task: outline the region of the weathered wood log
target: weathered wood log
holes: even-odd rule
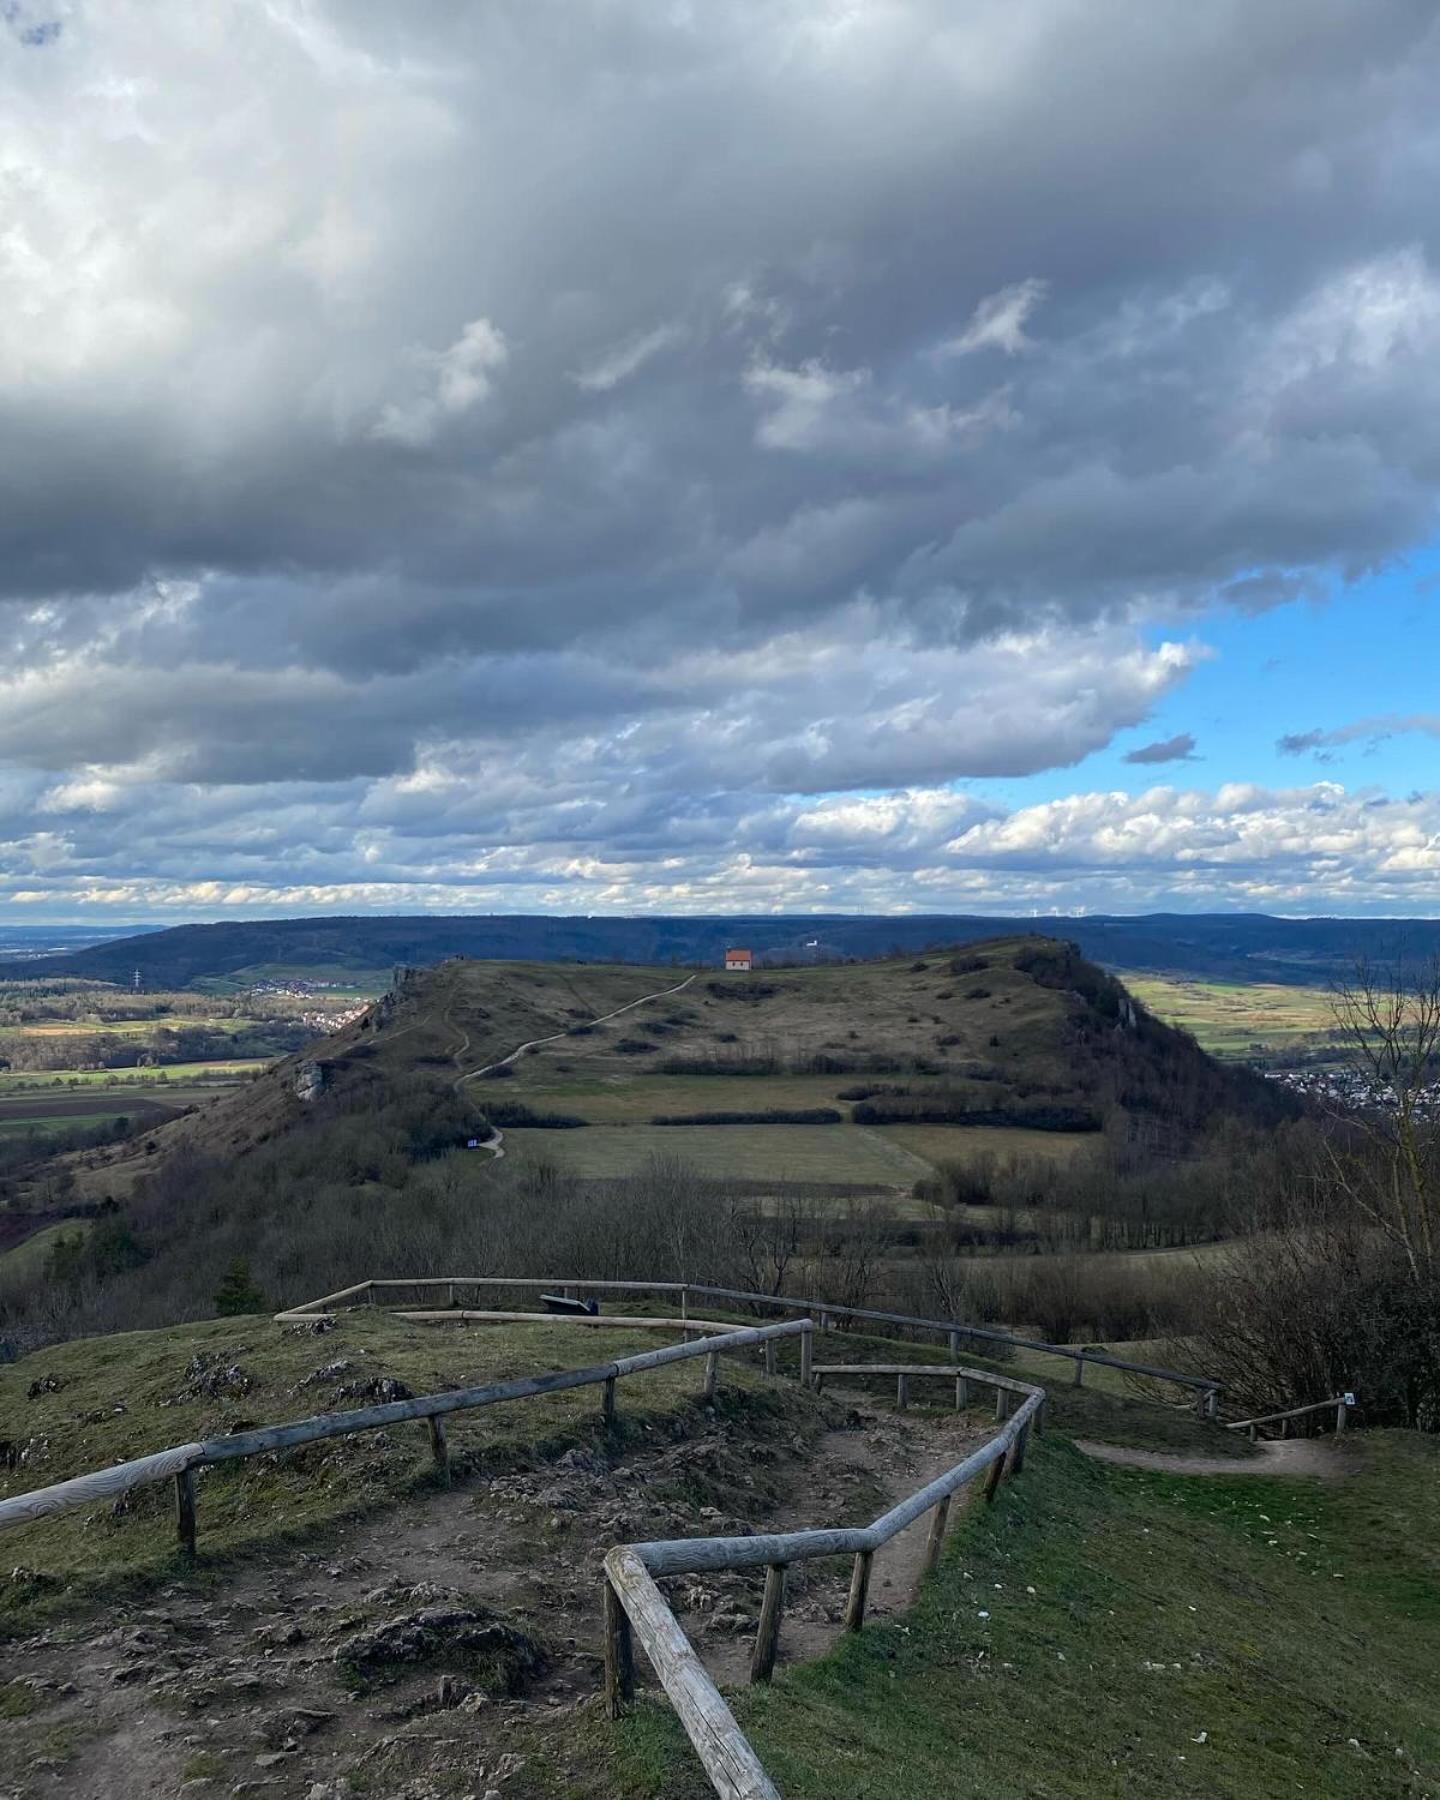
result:
[[[431,1450],[434,1463],[441,1470],[448,1486],[451,1474],[446,1425],[443,1416],[431,1416],[428,1421]]]
[[[771,1681],[777,1656],[786,1577],[786,1564],[773,1564],[768,1567],[757,1634],[751,1661],[750,1678],[751,1684],[767,1684]]]
[[[897,1376],[897,1394],[896,1399],[897,1409],[902,1410],[908,1409],[909,1399],[909,1379],[908,1374],[902,1373]]]
[[[1023,1398],[1040,1391],[1035,1384],[969,1366],[946,1363],[887,1363],[813,1364],[814,1373],[829,1376],[878,1376],[893,1377],[903,1374],[911,1378],[941,1378],[962,1377],[981,1385],[992,1386]]]
[[[962,1411],[969,1406],[969,1383],[966,1377],[956,1375],[955,1380],[955,1410]]]
[[[988,1505],[994,1501],[1004,1468],[1005,1460],[1003,1456],[997,1456],[990,1466],[983,1492],[984,1502]]]
[[[176,1503],[177,1535],[182,1549],[186,1556],[193,1559],[196,1553],[197,1520],[193,1470],[187,1466],[176,1474]]]
[[[997,1422],[1002,1422],[1007,1418],[1009,1410],[1009,1394],[1005,1388],[997,1386],[994,1416]]]
[[[20,1524],[119,1495],[137,1486],[165,1480],[200,1460],[205,1447],[201,1442],[177,1446],[0,1501],[0,1527]]]
[[[622,1547],[607,1554],[605,1565],[610,1581],[716,1792],[725,1800],[779,1800],[778,1793],[647,1571],[633,1551]]]
[[[856,1555],[852,1570],[852,1575],[844,1617],[844,1628],[852,1633],[862,1630],[867,1605],[868,1591],[873,1560],[873,1551],[863,1550]]]
[[[935,1572],[941,1557],[951,1504],[951,1496],[947,1495],[938,1503],[933,1512],[922,1569],[921,1580]]]
[[[826,1329],[842,1318],[893,1325],[950,1336],[957,1333],[973,1339],[1033,1350],[1073,1362],[1076,1385],[1083,1385],[1085,1362],[1144,1375],[1196,1391],[1204,1407],[1204,1395],[1215,1387],[1212,1379],[1109,1356],[1100,1351],[1082,1351],[974,1324],[946,1321],[828,1303],[822,1307],[777,1295],[692,1283],[606,1280],[569,1281],[579,1291],[674,1293],[681,1295],[682,1317],[688,1314],[690,1295],[789,1312],[822,1310]],[[419,1280],[376,1280],[278,1316],[284,1320],[305,1311],[319,1313],[330,1301],[378,1288],[439,1286],[445,1278],[427,1278]],[[543,1277],[458,1277],[472,1286],[539,1288],[567,1285],[561,1278]]]
[[[1344,1408],[1348,1404],[1342,1395],[1313,1403],[1227,1423],[1225,1429],[1235,1431],[1250,1430],[1254,1427],[1302,1417],[1326,1411],[1333,1407]]]
[[[1016,1433],[1011,1447],[1009,1475],[1014,1479],[1023,1469],[1030,1426],[1027,1420]]]
[[[605,1701],[607,1712],[612,1719],[619,1719],[633,1697],[634,1687],[633,1645],[630,1621],[607,1572],[602,1578],[604,1633]]]

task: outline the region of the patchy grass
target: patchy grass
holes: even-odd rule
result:
[[[1440,1785],[1440,1716],[1433,1703],[1433,1671],[1440,1653],[1440,1443],[1401,1434],[1357,1435],[1340,1448],[1354,1477],[1330,1484],[1251,1476],[1182,1478],[1100,1467],[1052,1436],[1041,1442],[993,1507],[971,1506],[954,1529],[938,1574],[904,1620],[872,1626],[830,1656],[735,1697],[737,1716],[781,1790],[795,1800],[852,1794],[875,1800],[975,1795],[1066,1800],[1139,1794],[1266,1800],[1284,1792],[1342,1797],[1423,1796]],[[614,1761],[591,1792],[697,1799],[708,1791],[668,1706],[648,1700],[616,1735]]]
[[[969,1163],[985,1156],[1000,1162],[1012,1156],[1032,1161],[1067,1164],[1080,1155],[1095,1154],[1099,1134],[1037,1131],[1025,1127],[922,1125],[885,1125],[872,1128],[887,1140],[932,1166],[948,1163]]]
[[[391,1377],[418,1394],[559,1368],[586,1366],[670,1341],[661,1333],[545,1325],[471,1328],[406,1324],[378,1311],[342,1314],[334,1330],[318,1336],[260,1318],[222,1320],[74,1342],[46,1349],[0,1371],[0,1438],[12,1467],[0,1467],[0,1498],[164,1448],[253,1426],[370,1404],[375,1395],[339,1393],[342,1386]],[[424,1421],[198,1470],[196,1484],[202,1563],[269,1542],[328,1530],[350,1516],[393,1503],[434,1481]],[[0,1587],[0,1627],[12,1628],[117,1583],[145,1584],[177,1572],[171,1483],[5,1531],[5,1569],[18,1571]],[[496,1472],[599,1437],[600,1389],[584,1388],[452,1416],[447,1425],[456,1468]],[[623,1436],[694,1412],[704,1363],[700,1358],[627,1378],[620,1386],[618,1432]],[[749,1363],[726,1357],[721,1395],[762,1406],[809,1407],[799,1390],[757,1392],[761,1378]],[[350,1366],[333,1379],[314,1381],[317,1371],[343,1361]]]
[[[522,1158],[542,1158],[566,1172],[587,1177],[619,1177],[642,1173],[654,1157],[677,1158],[703,1175],[780,1185],[790,1182],[849,1184],[865,1187],[896,1187],[913,1181],[916,1170],[901,1163],[886,1146],[873,1143],[866,1132],[851,1126],[773,1126],[751,1125],[658,1127],[638,1124],[621,1128],[596,1126],[585,1130],[506,1130],[506,1147]]]

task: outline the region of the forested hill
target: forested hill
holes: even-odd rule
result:
[[[658,965],[716,961],[728,945],[745,944],[764,960],[805,961],[902,953],[1004,935],[1035,933],[1074,941],[1089,960],[1114,968],[1208,978],[1323,984],[1348,971],[1360,954],[1375,960],[1440,954],[1440,920],[1279,919],[1257,914],[1155,915],[1001,918],[970,915],[697,917],[403,916],[330,917],[186,925],[24,963],[26,975],[64,975],[129,982],[137,968],[146,987],[166,989],[281,967],[317,977],[435,963],[452,956],[539,961],[602,961]]]

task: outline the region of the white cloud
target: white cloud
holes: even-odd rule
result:
[[[1432,846],[1421,803],[1094,795],[1010,810],[949,787],[1076,767],[1185,686],[1202,609],[1274,606],[1389,565],[1434,534],[1440,466],[1440,286],[1431,264],[1439,36],[1416,0],[1290,0],[1082,18],[1071,0],[841,7],[824,0],[748,0],[705,8],[574,0],[557,35],[540,8],[436,8],[80,0],[54,37],[11,39],[0,86],[0,842],[25,892],[155,894],[157,907],[235,905],[234,895],[448,892],[459,874],[493,894],[651,905],[972,903],[1209,892],[1231,904],[1288,892],[1415,893]],[[1209,769],[1231,772],[1209,722],[1166,717],[1152,751],[1200,733]],[[1354,716],[1384,722],[1394,698],[1356,694]]]
[[[503,335],[485,318],[467,322],[456,341],[440,353],[418,350],[411,353],[411,361],[429,377],[428,390],[404,401],[385,404],[373,428],[373,435],[416,449],[430,444],[444,425],[471,411],[490,394],[493,374],[506,362],[508,351]]]
[[[605,350],[588,366],[570,377],[577,386],[589,392],[605,393],[620,385],[661,352],[683,341],[685,334],[683,328],[673,324],[664,324]]]
[[[1014,356],[1034,347],[1023,327],[1048,294],[1048,283],[1032,277],[987,296],[978,303],[966,328],[941,347],[947,355],[965,355],[991,348],[999,349],[1009,356]]]

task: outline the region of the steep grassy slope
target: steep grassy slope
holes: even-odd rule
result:
[[[773,1689],[739,1695],[736,1712],[784,1794],[803,1800],[849,1794],[877,1800],[994,1795],[1003,1800],[1082,1800],[1136,1794],[1266,1800],[1283,1793],[1362,1797],[1430,1795],[1440,1783],[1440,1716],[1434,1704],[1433,1672],[1440,1653],[1440,1444],[1407,1434],[1374,1433],[1354,1437],[1340,1452],[1349,1477],[1328,1484],[1242,1475],[1208,1478],[1151,1475],[1096,1465],[1052,1433],[992,1509],[972,1507],[953,1534],[938,1574],[904,1622],[874,1626],[821,1662],[781,1675]],[[709,1790],[695,1771],[672,1715],[656,1700],[624,1726],[615,1762],[590,1792],[697,1800]]]

